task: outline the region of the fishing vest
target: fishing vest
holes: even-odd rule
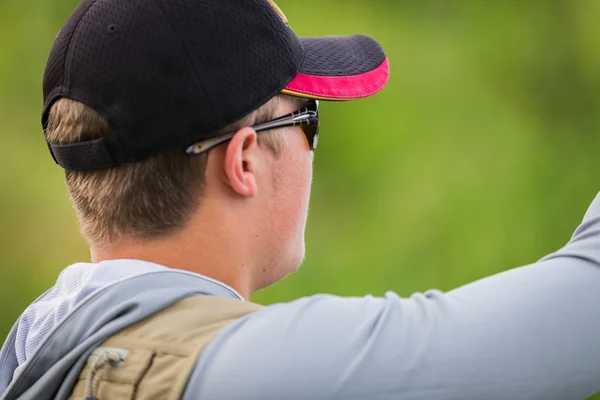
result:
[[[186,298],[119,332],[109,338],[92,352],[76,383],[69,399],[128,400],[177,400],[181,398],[189,377],[193,370],[202,350],[224,328],[241,317],[262,309],[259,305],[230,298],[211,296],[196,296]]]

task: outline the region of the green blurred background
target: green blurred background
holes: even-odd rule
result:
[[[285,301],[323,291],[343,295],[383,294],[389,289],[405,296],[432,288],[448,290],[485,276],[531,262],[565,244],[600,187],[599,129],[600,125],[600,1],[590,0],[327,0],[277,0],[299,36],[367,33],[381,41],[391,60],[391,78],[386,90],[373,98],[351,103],[322,105],[322,135],[316,155],[313,194],[307,234],[307,258],[302,270],[278,284],[255,295],[252,300],[263,303]],[[4,337],[22,310],[53,283],[60,270],[71,263],[88,259],[88,249],[77,231],[77,224],[66,195],[62,170],[55,166],[47,150],[40,127],[41,83],[46,58],[58,31],[78,0],[1,0],[0,5],[0,114],[2,145],[0,176],[0,336]]]

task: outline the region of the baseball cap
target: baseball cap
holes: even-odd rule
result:
[[[385,86],[389,75],[389,62],[381,46],[372,38],[365,35],[298,38],[291,29],[286,16],[272,0],[83,0],[71,15],[57,36],[47,62],[43,83],[44,101],[42,124],[46,130],[50,108],[59,98],[68,98],[85,104],[101,115],[110,124],[111,134],[102,138],[67,144],[47,143],[57,164],[68,170],[102,169],[141,160],[166,150],[186,147],[192,143],[214,137],[216,131],[245,116],[279,93],[314,99],[335,101],[359,99],[375,94]]]

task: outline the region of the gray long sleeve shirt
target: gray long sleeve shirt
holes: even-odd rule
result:
[[[344,298],[326,295],[311,296],[288,303],[269,306],[230,325],[203,351],[188,383],[183,399],[462,399],[583,399],[600,390],[600,242],[600,196],[594,200],[583,221],[565,247],[535,263],[486,278],[446,293],[431,291],[404,299],[391,292],[383,298]],[[14,345],[20,334],[18,321],[0,353],[0,395],[5,389],[1,382],[20,381],[6,398],[36,398],[53,393],[72,364],[69,360],[84,359],[88,350],[71,350],[102,339],[88,329],[79,339],[73,329],[89,327],[87,320],[102,321],[103,315],[116,308],[137,310],[134,318],[120,312],[114,328],[126,325],[177,298],[195,293],[236,297],[235,293],[217,282],[192,274],[159,271],[161,267],[134,259],[87,265],[96,273],[69,290],[79,293],[107,268],[117,270],[131,263],[141,276],[123,284],[109,284],[74,303],[72,295],[53,307],[38,307],[38,316],[29,317],[27,326],[36,326],[36,335],[44,323],[55,323],[48,333],[64,323],[56,312],[48,319],[39,309],[54,309],[73,314],[68,307],[79,307],[79,315],[71,319],[71,327],[63,327],[73,344],[65,343],[60,334],[54,339],[63,349],[48,343],[40,359],[56,368],[37,380],[15,372],[20,363]],[[152,285],[165,285],[172,281],[161,297],[150,291]],[[25,362],[25,371],[36,371],[35,367]],[[69,385],[64,382],[60,392],[66,395]],[[84,304],[92,295],[99,298],[90,304]],[[43,295],[33,306],[44,303]],[[28,395],[18,396],[29,386]],[[149,271],[143,276],[144,264]]]
[[[600,390],[600,196],[594,200],[583,221],[565,247],[535,263],[480,280],[447,293],[432,291],[405,298],[389,293],[383,298],[344,298],[320,295],[270,307],[232,326],[207,348],[198,365],[186,398],[231,399],[247,398],[268,399],[402,399],[410,400],[441,399],[583,399]]]

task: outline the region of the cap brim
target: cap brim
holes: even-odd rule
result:
[[[370,96],[380,91],[387,83],[389,76],[389,62],[381,46],[373,39],[367,36],[357,35],[342,37],[327,37],[301,38],[305,52],[305,56],[298,73],[285,87],[281,92],[295,96],[320,100],[341,101],[358,99]]]

